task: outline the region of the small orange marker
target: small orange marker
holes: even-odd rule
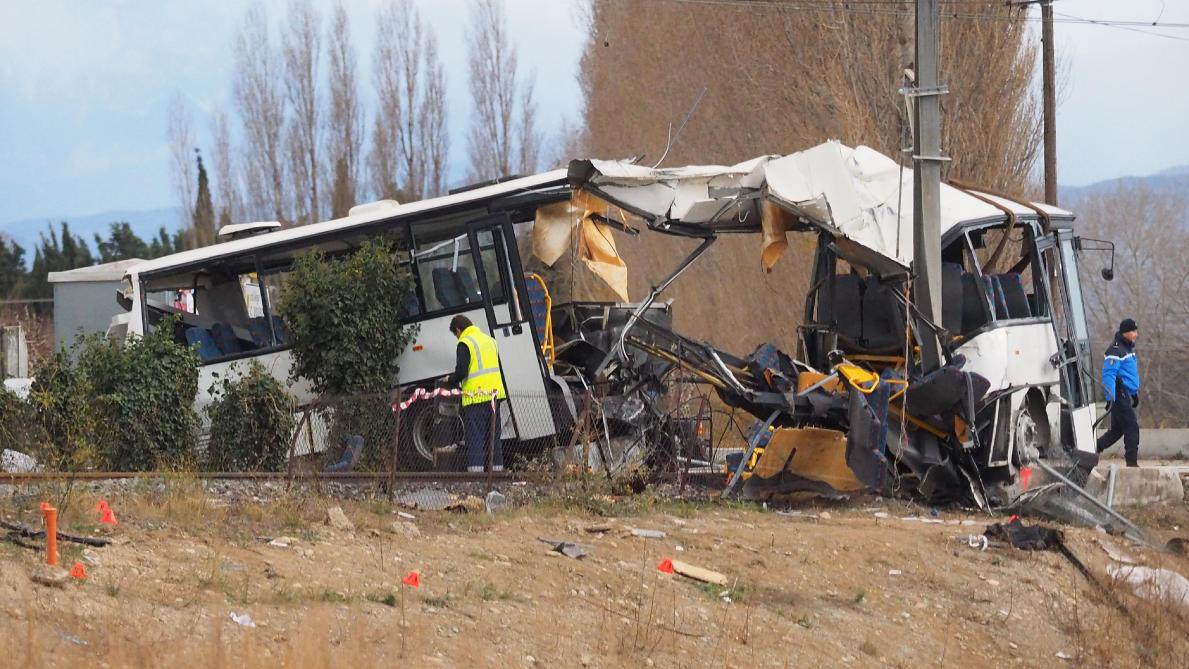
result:
[[[420,587],[420,579],[418,571],[411,571],[407,576],[402,579],[402,583],[409,586],[416,588]]]
[[[1022,467],[1020,470],[1020,477],[1022,485],[1024,490],[1028,490],[1030,486],[1030,478],[1032,474],[1032,469],[1029,467]]]
[[[674,568],[672,560],[670,558],[666,558],[661,561],[657,567],[658,571],[668,574],[674,574]]]
[[[86,580],[86,572],[84,564],[80,562],[76,562],[69,572],[71,577],[77,580]]]

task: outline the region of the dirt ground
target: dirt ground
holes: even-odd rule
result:
[[[29,576],[43,556],[32,550],[0,541],[0,653],[12,667],[292,666],[297,667],[658,667],[1189,666],[1189,623],[1168,609],[1144,603],[1105,576],[1105,542],[1144,563],[1189,574],[1189,561],[1085,529],[1064,528],[1068,544],[1102,586],[1096,587],[1057,552],[1022,552],[999,544],[981,551],[966,540],[999,518],[915,506],[867,497],[832,506],[808,501],[782,512],[722,503],[665,501],[644,495],[618,501],[607,498],[544,497],[495,513],[406,510],[383,499],[337,499],[308,494],[273,498],[215,495],[193,481],[106,494],[120,522],[103,549],[62,544],[64,564],[86,564],[87,579],[56,588],[34,584]],[[100,494],[76,490],[64,515],[63,531],[99,533],[93,508]],[[656,570],[665,557],[722,572],[730,582],[722,588]],[[1162,538],[1184,534],[1189,512],[1180,507],[1144,511]],[[37,516],[34,496],[0,497],[0,516],[33,524]],[[590,553],[580,560],[557,555],[540,538],[577,542]],[[326,523],[328,507],[341,506],[356,529],[336,530]],[[664,539],[632,537],[631,528],[661,530]],[[418,570],[421,587],[401,586],[401,579]],[[249,615],[255,628],[232,622],[231,613]]]

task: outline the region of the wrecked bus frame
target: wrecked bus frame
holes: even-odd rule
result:
[[[725,402],[747,409],[761,421],[748,448],[767,442],[766,457],[739,465],[776,482],[775,488],[846,491],[864,486],[880,490],[912,490],[931,499],[957,498],[996,508],[1024,498],[1032,465],[1057,465],[1082,480],[1097,459],[1094,437],[1096,383],[1078,271],[1078,252],[1084,244],[1073,232],[1073,213],[954,183],[942,185],[942,323],[932,323],[913,308],[911,299],[912,223],[912,171],[870,149],[829,142],[789,156],[765,156],[736,165],[653,169],[624,162],[587,160],[570,163],[569,184],[595,209],[628,225],[643,225],[663,233],[704,240],[678,269],[679,273],[721,234],[762,234],[759,262],[769,270],[787,248],[787,232],[806,232],[817,236],[795,359],[769,349],[724,363],[725,353],[691,342],[670,334],[670,346],[650,347],[655,355],[668,356],[709,378]],[[927,377],[921,377],[915,349],[923,333],[931,331],[943,342],[947,365]],[[1033,495],[1045,476],[1032,479]]]

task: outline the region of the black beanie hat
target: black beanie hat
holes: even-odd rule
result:
[[[1138,327],[1136,323],[1133,319],[1127,318],[1122,321],[1119,326],[1119,333],[1125,333],[1134,331],[1138,331]]]

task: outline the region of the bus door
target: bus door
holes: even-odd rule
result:
[[[471,248],[475,251],[476,272],[487,325],[476,323],[493,337],[498,344],[503,377],[509,399],[508,404],[518,437],[522,440],[552,435],[556,431],[546,395],[543,363],[527,303],[527,293],[511,220],[505,213],[468,222],[467,231]]]

